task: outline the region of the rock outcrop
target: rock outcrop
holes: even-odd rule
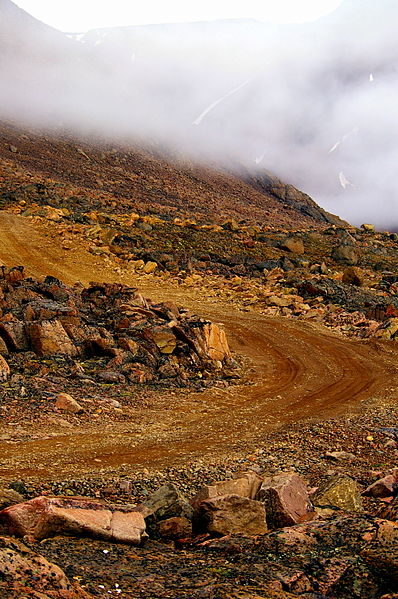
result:
[[[198,317],[189,315],[187,311],[168,304],[158,304],[146,299],[134,288],[119,284],[92,283],[88,288],[68,287],[53,277],[46,277],[43,281],[25,277],[22,267],[3,270],[3,276],[0,280],[0,355],[0,380],[5,382],[10,375],[9,361],[15,353],[32,352],[43,358],[55,355],[66,361],[91,359],[99,365],[95,369],[99,380],[106,382],[148,383],[154,380],[181,385],[230,376],[236,365],[232,359],[225,333],[219,325]],[[75,406],[65,397],[58,397],[57,406],[61,409],[74,412],[80,412],[80,406]]]

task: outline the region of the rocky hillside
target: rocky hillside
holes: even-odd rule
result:
[[[2,206],[6,207],[27,197],[27,201],[50,204],[57,208],[79,208],[83,212],[98,210],[109,212],[126,212],[130,210],[162,215],[170,219],[176,216],[197,218],[207,223],[220,223],[232,217],[249,223],[260,222],[288,228],[319,227],[343,222],[327,213],[305,194],[269,175],[260,180],[242,172],[241,176],[183,161],[167,160],[167,154],[162,156],[159,151],[86,140],[78,140],[64,134],[44,135],[32,130],[22,130],[3,123],[0,128],[0,157],[4,171],[0,192]]]

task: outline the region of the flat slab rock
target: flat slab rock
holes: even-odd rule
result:
[[[23,503],[17,504],[4,509],[0,513],[0,525],[10,534],[19,537],[30,536],[38,540],[58,535],[85,537],[121,542],[133,545],[139,545],[147,538],[145,521],[142,514],[136,511],[111,510],[99,503],[65,498],[50,498],[42,496]]]

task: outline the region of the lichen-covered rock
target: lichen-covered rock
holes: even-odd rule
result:
[[[336,475],[331,477],[321,484],[311,499],[313,504],[320,507],[332,507],[348,511],[359,512],[363,511],[362,500],[359,488],[356,482],[352,479],[343,475]]]
[[[159,521],[174,517],[183,517],[192,520],[193,514],[193,509],[187,500],[172,483],[167,483],[150,495],[146,501],[142,504],[146,509],[146,516],[151,521]]]

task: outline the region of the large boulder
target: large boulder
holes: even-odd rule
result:
[[[295,473],[285,473],[265,479],[258,493],[257,498],[264,502],[269,525],[275,528],[281,528],[287,526],[291,526],[297,523],[310,519],[314,516],[314,511],[308,493],[306,485],[301,477]]]
[[[362,500],[359,488],[356,482],[352,479],[343,475],[336,475],[329,478],[321,484],[315,493],[312,497],[312,501],[315,506],[324,507],[329,507],[341,509],[348,511],[359,512],[363,511]]]
[[[0,523],[8,534],[23,537],[27,535],[39,540],[57,535],[88,537],[121,542],[139,546],[147,537],[145,530],[146,526],[142,514],[136,511],[123,511],[119,509],[107,509],[107,506],[87,500],[62,498],[58,497],[50,498],[43,496],[6,508],[0,512]]]
[[[262,479],[259,475],[252,471],[248,471],[239,475],[237,478],[213,483],[202,487],[198,492],[191,500],[191,504],[195,510],[199,508],[201,502],[218,496],[227,495],[237,495],[251,499],[255,499],[258,492],[261,486]]]
[[[24,597],[45,599],[50,597],[54,599],[91,599],[89,595],[75,582],[70,582],[62,570],[25,546],[19,541],[5,537],[0,537],[0,591],[1,597]]]
[[[198,526],[200,530],[206,531],[212,534],[222,536],[235,533],[250,535],[257,535],[267,533],[267,527],[264,505],[257,501],[236,495],[223,495],[201,502],[198,514]]]

